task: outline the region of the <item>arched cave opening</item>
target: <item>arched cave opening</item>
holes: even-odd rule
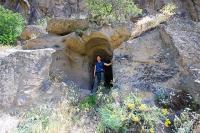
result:
[[[96,58],[98,55],[102,57],[102,61],[108,63],[112,60],[113,52],[113,51],[109,42],[108,39],[94,37],[84,44],[84,52],[85,53],[81,54],[75,50],[78,49],[79,46],[72,49],[72,48],[67,47],[63,50],[57,50],[52,56],[52,62],[50,70],[50,76],[52,80],[67,82],[72,81],[78,86],[83,89],[89,89],[91,90],[93,85],[94,79],[95,79],[93,75],[94,67],[96,63]],[[112,81],[113,77],[112,70],[112,66],[110,67],[105,67],[105,85],[109,87],[110,86],[111,86],[110,82]]]
[[[87,56],[88,54],[89,63],[90,81],[90,89],[92,89],[93,88],[94,80],[95,79],[93,75],[94,73],[94,67],[97,61],[96,58],[98,56],[100,56],[103,62],[108,63],[110,63],[112,61],[112,57],[113,55],[111,47],[109,42],[105,39],[98,38],[94,38],[87,43],[86,48],[88,51]],[[109,88],[110,87],[112,87],[113,74],[112,70],[112,66],[104,66],[105,73],[104,71],[105,86]]]

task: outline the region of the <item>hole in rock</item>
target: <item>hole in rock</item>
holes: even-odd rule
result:
[[[94,67],[96,63],[96,58],[98,55],[102,57],[102,61],[106,63],[107,63],[111,62],[113,53],[113,51],[110,44],[106,39],[98,38],[93,38],[88,41],[85,45],[85,52],[84,54],[80,54],[80,53],[75,51],[77,47],[76,47],[72,49],[67,48],[63,50],[58,50],[53,54],[52,58],[52,62],[50,71],[50,75],[51,79],[59,81],[67,82],[72,81],[78,86],[83,89],[92,89],[93,84],[94,82],[94,78],[93,74],[94,70]],[[112,72],[112,66],[109,67],[105,66],[104,69],[105,69],[105,73],[104,77],[106,86],[111,86],[110,82],[111,82],[113,77]]]
[[[93,75],[94,73],[94,67],[97,61],[96,59],[98,55],[99,57],[100,55],[102,62],[109,63],[111,62],[113,53],[112,52],[109,42],[107,40],[98,38],[96,38],[89,41],[86,46],[88,46],[85,48],[89,51],[88,54],[89,64],[90,80],[90,88],[92,89],[94,84],[94,80],[95,80]],[[104,66],[104,71],[105,86],[107,87],[111,87],[112,85],[113,75],[112,70],[112,66]]]

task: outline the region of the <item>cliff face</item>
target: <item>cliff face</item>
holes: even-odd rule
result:
[[[86,14],[86,9],[85,4],[83,0],[5,0],[1,0],[0,3],[6,7],[12,10],[20,12],[27,19],[28,23],[32,23],[37,20],[46,17],[44,16],[53,17],[71,17],[75,15],[81,16],[82,14]]]
[[[157,28],[151,31],[147,32],[138,38],[132,39],[124,43],[114,50],[113,55],[113,71],[114,75],[113,75],[115,82],[115,86],[121,89],[122,93],[130,93],[130,91],[141,93],[149,93],[150,97],[145,94],[143,99],[148,102],[152,102],[152,95],[158,90],[162,90],[170,91],[171,89],[180,90],[185,90],[191,93],[195,97],[197,101],[200,101],[199,94],[200,96],[200,81],[200,68],[200,44],[198,43],[200,38],[199,30],[200,22],[197,23],[190,20],[185,20],[177,18],[173,18],[173,19]]]
[[[77,16],[75,17],[87,16],[87,10],[86,5],[84,0],[1,0],[0,3],[6,7],[15,11],[17,11],[24,15],[28,22],[28,23],[32,23],[39,19],[40,19],[46,16],[51,17],[70,17]],[[136,2],[139,6],[140,8],[144,9],[144,12],[149,13],[154,13],[160,9],[161,7],[167,3],[171,2],[175,3],[178,8],[177,16],[178,15],[182,17],[191,19],[195,21],[199,21],[200,19],[200,4],[199,0],[137,0]]]
[[[199,21],[200,19],[200,4],[199,0],[138,0],[138,4],[139,4],[141,8],[145,9],[149,12],[154,12],[158,10],[167,3],[168,3],[172,2],[176,4],[176,6],[178,9],[178,10],[177,14],[182,17],[187,18],[189,18],[195,21]]]

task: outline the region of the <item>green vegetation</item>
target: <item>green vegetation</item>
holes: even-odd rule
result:
[[[160,10],[162,14],[166,15],[171,16],[175,14],[177,8],[175,4],[173,3],[169,3],[167,4]]]
[[[124,21],[131,16],[136,16],[142,13],[142,10],[137,7],[133,1],[134,0],[87,0],[87,6],[91,12],[93,17],[96,19],[94,20],[98,19],[100,21],[109,22],[113,22],[117,21],[120,22]]]
[[[27,133],[36,132],[43,129],[46,129],[49,124],[49,119],[50,119],[49,115],[50,116],[52,112],[53,111],[49,109],[51,108],[49,108],[45,106],[46,107],[41,108],[33,109],[25,114],[23,117],[26,119],[21,123],[20,124],[18,128],[19,128],[19,133]]]
[[[93,108],[91,107],[95,107],[96,103],[96,95],[91,95],[93,96],[88,96],[83,99],[80,103],[80,109],[87,110]]]
[[[122,132],[131,131],[133,130],[137,132],[146,132],[146,133],[150,132],[150,130],[154,131],[156,129],[156,125],[162,124],[162,119],[166,119],[166,113],[164,114],[160,108],[154,106],[150,106],[143,103],[142,103],[140,98],[133,94],[122,100],[122,104],[119,106],[114,105],[116,104],[108,104],[99,109],[101,121],[106,129],[103,130],[108,130],[118,132]]]
[[[76,131],[86,132],[91,131],[101,133],[111,132],[122,133],[128,132],[155,133],[165,130],[174,133],[192,133],[196,127],[200,125],[200,115],[187,108],[183,111],[180,111],[180,115],[173,111],[175,110],[164,108],[158,107],[154,105],[150,105],[143,103],[139,95],[133,93],[123,97],[120,96],[119,90],[113,89],[109,92],[105,92],[106,88],[101,86],[98,90],[96,95],[86,97],[75,105],[68,101],[68,97],[64,100],[58,105],[53,107],[49,106],[42,106],[42,108],[35,108],[24,114],[18,128],[18,133],[56,133],[69,132],[76,128]],[[70,97],[78,98],[74,93],[70,93]],[[165,96],[161,96],[161,98],[165,98]],[[89,120],[90,124],[86,124]],[[72,100],[73,100],[73,98],[69,98]],[[91,127],[91,123],[93,124]]]
[[[0,44],[7,45],[11,45],[16,41],[17,37],[19,37],[25,25],[25,21],[22,16],[18,13],[14,13],[13,11],[6,9],[0,5]]]

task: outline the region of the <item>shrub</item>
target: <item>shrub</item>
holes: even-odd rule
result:
[[[102,127],[106,127],[109,128],[114,131],[117,132],[119,132],[123,130],[124,124],[124,120],[125,120],[127,115],[126,112],[125,108],[118,108],[117,106],[113,106],[112,104],[108,105],[107,105],[99,109],[99,111],[102,123],[104,126]]]
[[[175,14],[177,8],[175,4],[173,3],[169,3],[167,4],[160,10],[162,14],[171,16]]]
[[[187,108],[182,112],[181,111],[180,116],[175,116],[174,121],[174,132],[177,133],[196,133],[193,131],[195,128],[196,123],[198,127],[200,125],[198,125],[200,121],[200,115],[194,112],[190,112],[192,111],[188,108]]]
[[[137,7],[133,1],[134,0],[87,0],[87,6],[91,12],[92,14],[92,16],[96,17],[98,19],[102,19],[102,21],[107,21],[111,22],[118,21],[120,22],[125,20],[131,16],[136,16],[143,12],[142,11],[142,10]]]
[[[83,99],[80,103],[80,109],[86,110],[90,109],[96,105],[96,95],[91,95],[93,96],[89,96]]]
[[[18,13],[14,13],[13,11],[6,9],[0,5],[0,44],[6,45],[7,44],[12,44],[16,41],[17,37],[19,37],[25,25],[25,21],[22,16]]]
[[[102,126],[101,127],[107,128],[103,131],[108,130],[118,132],[134,131],[137,132],[154,132],[159,124],[163,124],[163,120],[167,118],[166,113],[167,115],[167,110],[163,110],[154,106],[150,106],[143,103],[142,102],[140,98],[133,94],[132,94],[123,100],[121,105],[111,104],[107,104],[100,108],[99,110]]]

